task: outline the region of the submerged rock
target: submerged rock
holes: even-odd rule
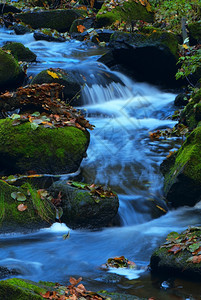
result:
[[[162,245],[162,246],[155,250],[151,257],[150,264],[151,269],[152,273],[161,274],[164,276],[174,276],[187,277],[191,279],[193,278],[197,280],[201,280],[201,256],[198,252],[200,251],[201,231],[201,227],[193,227],[179,234],[175,232],[170,233],[167,237],[167,242]]]
[[[73,21],[78,18],[82,16],[82,12],[81,10],[71,9],[58,9],[56,10],[52,10],[33,12],[28,12],[24,13],[16,14],[16,17],[26,24],[29,24],[32,28],[36,29],[43,28],[48,28],[55,29],[60,32],[64,32],[69,31]]]
[[[42,71],[34,77],[31,83],[32,84],[53,83],[58,83],[64,86],[63,92],[64,100],[69,101],[71,101],[72,98],[76,96],[76,97],[75,101],[70,104],[76,105],[75,104],[80,105],[79,98],[81,90],[81,86],[78,82],[73,73],[70,71],[67,72],[63,70],[58,68],[59,69],[49,69]],[[53,76],[49,75],[53,72]]]
[[[122,22],[126,22],[127,24],[137,20],[142,20],[148,22],[152,22],[153,20],[153,13],[147,11],[146,7],[142,5],[141,4],[131,0],[125,1],[116,1],[112,3],[108,0],[109,1],[105,1],[98,13],[96,17],[97,21],[97,26],[100,27],[111,25],[113,23],[118,20]]]
[[[66,40],[65,38],[61,37],[57,36],[59,37],[50,36],[52,35],[45,34],[42,32],[34,32],[34,35],[33,35],[36,41],[37,40],[45,40],[51,42],[51,41],[56,42],[65,42]]]
[[[23,174],[30,170],[34,170],[36,173],[47,174],[55,174],[70,173],[74,172],[78,169],[83,158],[86,154],[86,150],[89,143],[89,134],[87,130],[83,131],[77,128],[68,126],[61,128],[45,128],[40,125],[37,129],[33,129],[30,122],[23,123],[13,127],[13,120],[9,119],[5,119],[0,121],[0,165],[1,171],[7,174],[14,173]]]
[[[12,55],[7,53],[1,49],[0,50],[0,91],[4,91],[7,89],[11,89],[21,85],[22,84],[25,77],[25,75],[23,71],[19,65],[17,61]]]
[[[108,54],[103,55],[98,61],[105,63],[110,67],[117,65],[123,66],[128,72],[131,75],[136,79],[140,81],[145,81],[156,84],[167,86],[172,86],[176,85],[175,74],[177,70],[176,64],[178,57],[178,43],[177,38],[173,33],[152,30],[150,34],[137,33],[115,32],[111,37],[109,45],[111,49]]]
[[[24,46],[23,44],[15,42],[8,42],[1,48],[4,50],[10,50],[12,55],[19,61],[34,62],[36,60],[36,56],[29,48]]]
[[[201,150],[201,127],[197,127],[187,138],[180,149],[175,153],[165,160],[163,162],[161,165],[161,170],[164,176],[164,191],[166,198],[171,204],[174,207],[185,206],[183,205],[194,206],[201,198],[201,158],[200,154]]]
[[[36,190],[32,189],[30,185],[26,187],[18,187],[10,185],[4,181],[0,180],[0,188],[1,192],[0,203],[0,233],[15,232],[26,232],[35,230],[46,227],[50,227],[55,220],[56,213],[53,204],[46,199],[40,199]]]
[[[50,191],[57,197],[58,193],[60,192],[62,196],[62,204],[63,214],[61,218],[61,221],[71,228],[99,228],[107,226],[112,222],[118,211],[119,201],[117,195],[107,196],[103,197],[99,196],[95,196],[88,190],[69,185],[66,181],[57,181],[50,187]],[[80,183],[80,187],[86,185],[87,184]]]

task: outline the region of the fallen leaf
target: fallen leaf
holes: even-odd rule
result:
[[[17,207],[18,211],[25,211],[27,209],[27,205],[21,204],[20,203]]]
[[[78,32],[83,33],[85,31],[86,27],[82,25],[77,25],[77,28]]]

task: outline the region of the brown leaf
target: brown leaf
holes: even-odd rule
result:
[[[82,279],[82,277],[81,277],[76,280],[76,279],[72,277],[71,276],[69,280],[72,286],[74,286],[78,284]]]
[[[17,207],[18,211],[25,211],[27,209],[27,205],[21,204],[20,203]]]
[[[201,255],[197,255],[199,256],[195,256],[192,258],[192,262],[195,263],[200,263],[201,261]]]
[[[48,299],[50,296],[50,291],[48,291],[44,294],[40,293],[40,294],[43,298]]]
[[[179,244],[174,245],[173,247],[168,250],[168,252],[173,252],[173,254],[175,254],[182,250]]]

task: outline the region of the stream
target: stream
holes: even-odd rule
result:
[[[96,60],[105,52],[104,48],[98,48],[93,44],[71,40],[61,43],[41,41],[35,41],[32,34],[17,36],[11,30],[0,28],[0,47],[7,41],[15,41],[20,42],[31,49],[37,56],[37,62],[29,65],[28,76],[34,76],[41,71],[50,67],[78,70],[86,79],[86,84],[82,92],[84,104],[80,108],[86,116],[95,127],[90,133],[91,139],[86,158],[82,162],[80,172],[85,182],[109,186],[118,193],[120,202],[119,215],[119,226],[111,227],[96,231],[82,230],[71,230],[63,224],[55,223],[51,228],[25,235],[15,234],[0,235],[0,265],[18,270],[20,274],[19,277],[36,281],[45,280],[67,284],[70,277],[83,277],[83,284],[90,290],[104,290],[129,294],[141,297],[153,297],[157,300],[182,299],[201,299],[201,287],[199,283],[173,278],[152,276],[147,268],[151,255],[156,247],[164,242],[166,235],[172,231],[180,232],[190,225],[200,225],[200,211],[199,202],[194,208],[184,207],[163,213],[167,208],[163,203],[163,178],[159,170],[160,164],[170,151],[177,150],[181,143],[180,139],[172,138],[167,140],[153,141],[149,138],[149,132],[169,127],[173,127],[176,123],[169,118],[176,108],[172,105],[176,94],[163,91],[146,83],[139,83],[118,72],[113,72]],[[100,268],[109,258],[122,255],[135,262],[138,266],[137,270],[118,269],[106,271]],[[99,71],[108,73],[111,79],[114,75],[118,80],[107,82],[107,78],[98,77]],[[70,238],[65,240],[62,236],[70,231]]]

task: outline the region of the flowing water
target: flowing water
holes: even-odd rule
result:
[[[172,231],[181,231],[191,225],[200,225],[200,210],[199,205],[193,208],[185,207],[168,211],[166,215],[161,215],[162,211],[160,207],[167,209],[163,202],[163,179],[159,169],[160,164],[169,152],[178,148],[180,141],[174,139],[157,141],[150,141],[149,132],[162,128],[173,127],[175,123],[169,118],[174,110],[173,102],[175,94],[162,91],[155,87],[145,83],[137,83],[120,73],[111,71],[103,65],[96,62],[98,57],[103,53],[105,49],[99,49],[95,46],[73,40],[62,43],[35,41],[32,34],[21,36],[14,35],[12,31],[0,29],[0,47],[6,41],[16,41],[21,42],[37,54],[37,63],[30,64],[27,75],[32,76],[49,67],[77,70],[85,77],[86,84],[83,90],[83,104],[80,108],[95,127],[94,131],[90,132],[91,136],[90,145],[87,152],[87,158],[83,160],[79,171],[82,175],[84,181],[109,186],[118,193],[120,202],[119,215],[119,226],[107,228],[98,231],[80,230],[70,230],[70,239],[64,240],[63,237],[69,230],[64,224],[55,224],[50,228],[26,235],[12,234],[1,236],[0,251],[0,265],[18,270],[21,277],[33,280],[47,280],[67,284],[70,276],[82,276],[87,288],[94,290],[106,289],[144,297],[155,297],[155,299],[200,299],[201,290],[199,283],[181,280],[174,278],[160,278],[151,276],[147,268],[152,251],[163,242],[167,234]],[[137,264],[138,270],[115,270],[106,271],[100,268],[109,258],[123,255]]]

